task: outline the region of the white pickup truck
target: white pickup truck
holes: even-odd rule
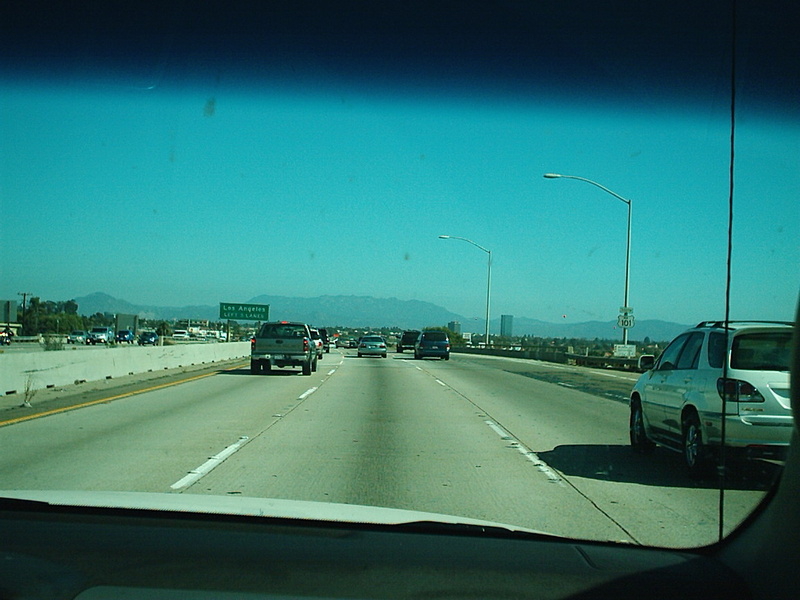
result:
[[[308,375],[317,370],[318,352],[308,324],[297,322],[280,321],[263,323],[259,330],[251,340],[251,374],[267,373],[273,366],[280,367],[294,366],[301,367],[303,375]]]

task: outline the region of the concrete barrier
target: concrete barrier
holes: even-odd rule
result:
[[[103,348],[89,351],[69,351],[4,353],[0,355],[0,394],[24,393],[25,389],[34,390],[117,377],[139,373],[228,360],[250,356],[250,342],[207,344],[186,344],[170,346],[142,347],[135,346]]]

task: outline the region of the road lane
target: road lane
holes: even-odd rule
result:
[[[333,350],[310,378],[289,369],[255,377],[244,368],[82,409],[0,429],[0,488],[123,490],[257,496],[399,507],[488,519],[574,537],[619,540],[666,546],[695,546],[713,541],[717,532],[718,494],[711,482],[693,482],[684,473],[678,455],[658,450],[650,457],[634,456],[627,443],[627,405],[610,395],[592,395],[579,390],[613,378],[598,373],[591,384],[579,382],[586,370],[553,374],[564,367],[518,360],[454,355],[450,361],[414,360],[410,355],[392,354],[389,359],[363,358]],[[763,487],[746,482],[724,496],[731,526],[764,495]]]
[[[336,375],[308,399],[303,406],[251,441],[231,459],[190,488],[189,493],[234,494],[395,507],[481,518],[572,536],[590,531],[594,539],[634,540],[624,530],[571,488],[549,478],[508,439],[503,439],[487,423],[487,416],[464,397],[438,381],[416,362],[402,357],[358,359],[349,355]]]
[[[298,398],[310,387],[321,385],[327,375],[316,373],[306,378],[297,371],[285,370],[266,377],[249,376],[249,369],[243,368],[172,387],[162,388],[113,401],[0,428],[0,487],[23,489],[78,489],[97,490],[170,491],[172,485],[189,471],[242,437],[253,438],[303,401]]]
[[[650,456],[635,455],[630,448],[628,438],[628,406],[614,398],[616,393],[595,395],[559,385],[560,381],[577,381],[587,376],[587,369],[519,360],[457,356],[446,366],[433,361],[421,361],[421,365],[481,408],[558,473],[572,486],[644,544],[664,544],[665,538],[672,547],[713,543],[718,538],[720,494],[716,478],[697,482],[687,476],[679,455],[659,448]],[[765,496],[766,483],[775,471],[765,464],[766,471],[750,478],[728,480],[723,499],[725,505],[723,531],[730,532]],[[601,373],[596,374],[591,384],[579,384],[593,390],[608,377]]]

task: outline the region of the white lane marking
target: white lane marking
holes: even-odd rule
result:
[[[565,387],[574,388],[575,386],[571,384],[563,382],[557,382],[558,385]]]
[[[330,376],[335,373],[337,369],[334,368],[329,371],[328,371],[327,375]]]
[[[305,399],[312,394],[319,388],[317,387],[312,387],[299,396],[298,399],[302,399],[301,400]]]
[[[504,440],[510,441],[512,446],[516,448],[519,452],[534,464],[540,472],[542,472],[550,481],[559,485],[565,487],[561,477],[548,466],[544,461],[539,458],[537,454],[528,448],[500,426],[492,421],[488,420],[484,422]]]
[[[175,483],[171,485],[171,489],[181,489],[190,485],[195,482],[215,468],[227,458],[240,449],[250,439],[246,436],[241,436],[237,442],[227,447],[219,453],[211,457],[204,463],[200,466],[192,470],[184,477]]]
[[[444,387],[449,387],[445,383],[438,379],[435,379],[435,381],[439,384]]]

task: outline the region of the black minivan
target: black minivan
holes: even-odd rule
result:
[[[420,330],[405,330],[398,341],[396,347],[396,352],[401,353],[406,349],[414,349],[417,339],[420,333]]]
[[[443,331],[436,330],[434,331],[424,331],[420,333],[414,346],[414,355],[415,359],[421,359],[427,357],[437,357],[448,361],[450,357],[450,342],[447,333]]]

